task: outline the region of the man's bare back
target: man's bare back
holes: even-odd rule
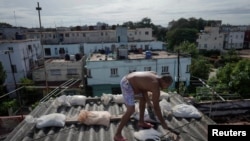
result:
[[[139,94],[146,93],[148,91],[156,90],[160,92],[159,85],[159,80],[160,78],[153,72],[149,71],[147,72],[134,72],[127,75],[127,79],[132,86],[135,94]]]

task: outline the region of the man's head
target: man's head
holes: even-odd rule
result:
[[[167,88],[172,84],[173,80],[171,76],[169,75],[164,75],[160,77],[161,81],[160,80],[161,85],[160,83],[162,89],[165,88]]]

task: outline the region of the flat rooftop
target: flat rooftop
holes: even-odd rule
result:
[[[116,53],[109,53],[108,55],[99,53],[93,53],[89,59],[88,57],[88,61],[93,61],[110,60],[122,60],[120,57],[120,59],[118,58]],[[177,56],[176,54],[165,52],[167,51],[151,51],[150,59],[168,58],[176,58]],[[126,58],[131,60],[134,59],[146,59],[147,54],[145,53],[147,52],[138,53],[128,52],[128,57]]]

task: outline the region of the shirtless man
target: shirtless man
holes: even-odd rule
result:
[[[138,124],[138,126],[148,128],[154,127],[151,124],[144,121],[144,115],[146,103],[147,103],[152,106],[153,106],[154,111],[160,122],[163,127],[163,128],[167,129],[168,127],[162,115],[161,110],[159,104],[160,90],[169,87],[173,81],[171,76],[168,75],[164,76],[158,76],[155,72],[149,71],[145,71],[143,72],[134,72],[127,75],[123,77],[120,83],[127,110],[123,116],[115,134],[114,139],[116,141],[123,141],[127,140],[123,137],[121,133],[123,128],[127,123],[131,116],[135,111],[135,101],[134,103],[135,97],[142,95],[140,96],[142,96],[139,100],[139,108],[140,114]],[[152,99],[153,105],[151,105],[151,103],[148,96],[148,92],[152,92]]]

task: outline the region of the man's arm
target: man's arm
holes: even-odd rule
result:
[[[152,98],[154,111],[164,129],[167,129],[168,127],[162,115],[161,109],[159,105],[160,90],[158,89],[159,90],[155,90],[154,89]]]
[[[148,95],[148,92],[145,92],[143,95],[144,98],[147,104],[147,106],[153,107],[153,106],[150,99]]]

